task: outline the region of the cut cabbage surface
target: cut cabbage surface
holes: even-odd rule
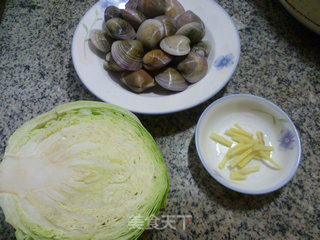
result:
[[[152,219],[165,204],[169,186],[167,170],[161,154],[153,139],[134,114],[119,107],[101,102],[80,101],[59,106],[49,112],[37,117],[26,123],[13,134],[9,140],[3,160],[0,166],[0,204],[8,221],[16,230],[16,236],[18,240],[43,240],[47,239],[64,240],[135,239],[142,233]]]

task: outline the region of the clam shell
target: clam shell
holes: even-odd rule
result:
[[[162,22],[164,26],[164,32],[165,36],[169,36],[174,35],[177,31],[177,27],[174,19],[169,17],[165,15],[162,15],[155,18],[156,19]]]
[[[193,52],[189,54],[185,60],[178,64],[177,68],[180,72],[182,75],[188,82],[193,83],[200,81],[206,74],[208,69],[208,65],[206,59],[198,54]]]
[[[170,63],[172,59],[172,57],[161,50],[157,49],[149,52],[143,57],[143,65],[145,69],[152,71],[160,69],[163,67],[164,67]]]
[[[195,52],[204,57],[208,57],[210,53],[212,47],[211,46],[210,42],[206,41],[202,41],[198,43],[192,47],[191,52]]]
[[[203,24],[198,22],[192,22],[182,26],[176,33],[178,35],[183,35],[187,37],[191,40],[191,43],[196,43],[202,40],[202,39],[205,35],[205,28]]]
[[[125,8],[128,9],[137,9],[139,1],[140,0],[130,0],[125,4]]]
[[[162,15],[165,13],[166,9],[166,0],[139,0],[137,9],[141,11],[145,16],[149,18],[153,18],[157,16]]]
[[[111,44],[109,40],[108,40],[104,31],[95,29],[91,31],[89,37],[92,44],[97,50],[101,52],[106,53],[110,52],[111,48]]]
[[[135,9],[122,9],[121,12],[123,19],[124,19],[128,22],[137,30],[142,23],[143,22],[146,20],[146,17],[139,11]]]
[[[167,53],[174,56],[180,56],[187,55],[190,51],[190,39],[185,36],[181,35],[173,35],[175,36],[170,36],[163,39],[160,44],[161,49]]]
[[[181,3],[177,0],[166,0],[166,8],[165,15],[167,15],[169,17],[174,18],[180,15],[185,12],[185,10]]]
[[[120,79],[120,80],[132,90],[135,92],[140,93],[156,85],[156,84],[153,77],[148,74],[145,70],[140,70],[127,74],[123,74]]]
[[[121,14],[120,9],[114,6],[110,6],[106,8],[104,14],[104,18],[105,22],[106,22],[111,19],[113,18],[117,18],[121,17]]]
[[[136,34],[136,33],[133,27],[126,21],[120,18],[112,18],[106,22],[106,30],[109,36],[115,39],[121,40],[125,40],[134,39]]]
[[[178,71],[173,68],[167,68],[167,69],[160,73],[161,74],[156,75],[155,79],[158,84],[164,88],[168,90],[175,91],[184,91],[188,86],[187,82],[185,81],[183,77]]]
[[[193,22],[198,22],[203,24],[203,23],[199,16],[198,16],[193,12],[189,10],[185,12],[184,13],[177,17],[176,21],[178,28],[180,28],[184,25]]]
[[[163,39],[164,35],[164,27],[161,21],[154,19],[148,19],[141,24],[137,32],[137,40],[141,41],[144,46],[148,49],[153,49],[157,47],[159,42]]]
[[[144,55],[144,51],[143,46],[141,42],[136,40],[126,40],[122,41],[117,41],[112,44],[111,50],[112,56],[115,62],[122,68],[131,71],[136,71],[142,68],[142,59]]]
[[[109,71],[113,71],[120,72],[125,71],[125,69],[121,68],[114,60],[112,57],[111,53],[109,52],[106,56],[105,60],[103,65],[105,69]]]

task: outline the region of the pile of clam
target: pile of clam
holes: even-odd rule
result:
[[[191,11],[185,11],[182,5],[176,0],[131,0],[126,4],[125,9],[119,9],[114,6],[107,7],[105,11],[105,16],[104,30],[92,30],[90,34],[90,40],[92,45],[101,53],[105,54],[104,68],[109,71],[122,72],[120,80],[132,90],[139,93],[154,86],[158,83],[162,87],[168,90],[175,91],[183,91],[188,88],[189,84],[196,83],[206,75],[208,69],[207,58],[211,48],[209,43],[202,40],[205,35],[205,27],[203,22],[196,14]]]

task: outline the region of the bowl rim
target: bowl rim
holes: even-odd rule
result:
[[[278,106],[272,102],[264,98],[255,95],[247,94],[232,94],[221,98],[211,103],[204,111],[201,115],[199,119],[196,127],[195,138],[195,143],[198,154],[201,161],[203,165],[209,174],[217,181],[224,186],[237,192],[252,195],[259,195],[273,192],[281,188],[289,182],[293,177],[296,172],[301,160],[301,142],[299,134],[294,124],[288,115]],[[253,100],[266,103],[271,107],[275,109],[283,115],[287,119],[290,126],[293,130],[298,140],[298,152],[295,164],[292,169],[286,177],[282,181],[271,187],[265,189],[259,190],[248,190],[233,186],[228,183],[222,179],[217,177],[215,173],[208,166],[204,160],[204,158],[201,153],[200,149],[199,138],[199,130],[203,120],[209,111],[217,105],[223,102],[233,98],[249,98]]]
[[[280,2],[287,11],[301,23],[310,30],[320,35],[320,26],[312,19],[305,15],[291,3],[287,0],[279,0]]]
[[[178,108],[173,110],[155,111],[150,111],[134,110],[128,109],[128,110],[138,114],[153,115],[159,115],[170,114],[179,112],[187,110],[197,106],[205,102],[216,95],[218,93],[226,86],[231,79],[235,72],[238,66],[240,60],[241,52],[241,40],[238,29],[235,23],[232,18],[229,14],[220,4],[213,0],[211,0],[224,14],[230,21],[233,26],[236,36],[239,48],[238,47],[237,54],[235,57],[233,68],[223,84],[218,88],[206,97],[199,101],[189,105]],[[101,0],[99,0],[94,4],[89,7],[85,13],[79,20],[75,29],[71,43],[71,54],[72,62],[75,71],[78,78],[84,86],[88,89],[91,94],[103,102],[107,102],[103,97],[95,93],[95,91],[83,81],[80,73],[76,67],[74,62],[75,56],[74,52],[77,51],[74,49],[77,33],[80,28],[80,24],[87,15],[91,9],[99,5]],[[115,104],[113,103],[108,101],[108,103]]]

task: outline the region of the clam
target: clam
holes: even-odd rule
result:
[[[156,84],[153,77],[148,74],[145,70],[140,70],[127,74],[122,74],[120,80],[132,90],[135,92],[140,93],[156,85]]]
[[[90,35],[89,37],[92,44],[97,50],[101,52],[106,53],[110,52],[111,48],[111,45],[109,41],[106,36],[105,32],[101,30],[95,30],[97,29],[90,31]]]
[[[156,48],[158,44],[164,36],[164,27],[161,21],[154,19],[148,19],[141,24],[137,32],[137,40],[141,41],[144,46],[148,49],[152,49]]]
[[[152,71],[160,69],[165,66],[169,64],[172,59],[172,57],[161,50],[157,49],[149,52],[143,57],[143,65],[145,69]]]
[[[115,62],[122,68],[130,71],[134,71],[138,70],[142,68],[142,59],[144,55],[144,51],[143,46],[141,42],[136,40],[125,40],[123,41],[117,41],[112,44],[111,50],[112,56]]]
[[[125,69],[124,69],[117,64],[112,57],[111,53],[109,52],[106,56],[105,60],[103,65],[106,70],[120,72],[125,71]]]
[[[155,79],[158,84],[164,88],[173,91],[184,91],[188,86],[187,82],[185,81],[183,77],[178,71],[173,68],[167,68],[166,70],[157,75],[156,75]]]
[[[155,18],[163,23],[164,27],[165,36],[170,36],[175,34],[177,30],[177,27],[174,19],[169,17],[165,15],[162,15]]]
[[[190,39],[185,36],[181,35],[173,35],[175,36],[170,36],[163,39],[160,44],[161,49],[167,53],[174,56],[180,56],[187,55],[190,51]]]
[[[185,12],[185,10],[181,3],[180,4],[178,0],[166,0],[166,8],[165,15],[170,16],[168,17],[174,18],[180,15]]]
[[[141,24],[146,20],[145,16],[139,11],[135,9],[122,9],[121,12],[123,19],[124,19],[128,22],[136,29],[138,29]]]
[[[208,69],[208,65],[206,59],[198,54],[193,52],[188,55],[186,59],[178,64],[177,68],[180,72],[182,75],[188,82],[193,83],[200,81],[206,74]]]
[[[198,22],[203,24],[202,20],[193,12],[189,10],[185,12],[184,13],[177,17],[176,21],[178,28],[180,28],[184,25],[192,22]]]
[[[122,40],[127,40],[135,38],[136,33],[133,27],[126,21],[120,18],[112,18],[106,22],[106,30],[109,36],[115,39]]]
[[[139,1],[140,0],[129,0],[125,5],[125,9],[137,9]]]
[[[104,19],[106,23],[109,19],[116,18],[121,17],[121,13],[120,9],[114,6],[110,6],[106,8],[104,14]]]
[[[176,33],[178,35],[183,35],[187,37],[191,40],[191,43],[196,43],[202,40],[202,39],[205,35],[205,28],[203,24],[198,22],[192,22],[182,26]]]
[[[149,18],[153,18],[157,16],[162,15],[165,13],[166,9],[166,0],[139,0],[137,9],[141,11],[145,16]]]
[[[207,41],[202,41],[198,43],[192,47],[191,52],[195,52],[204,57],[208,57],[210,53],[211,49],[211,44]]]

